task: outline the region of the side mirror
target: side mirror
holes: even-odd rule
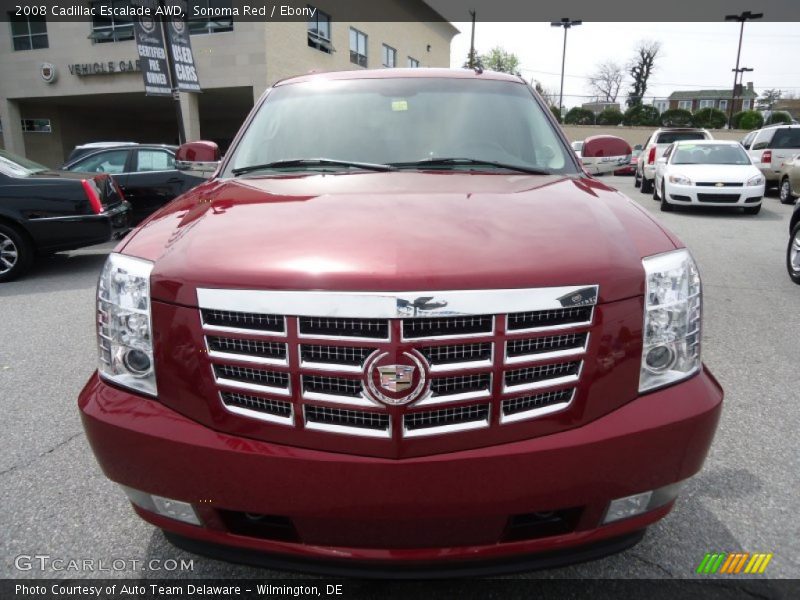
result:
[[[205,174],[209,174],[213,173],[217,170],[221,158],[221,154],[218,146],[213,142],[207,141],[186,142],[178,148],[176,155],[176,169],[183,171],[196,171]]]
[[[582,153],[582,162],[585,170],[591,174],[599,174],[611,172],[630,163],[632,152],[630,145],[623,139],[613,136],[600,135],[587,138],[584,142]]]

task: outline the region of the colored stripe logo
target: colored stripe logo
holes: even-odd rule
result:
[[[772,558],[773,553],[707,553],[695,571],[698,574],[763,574]]]

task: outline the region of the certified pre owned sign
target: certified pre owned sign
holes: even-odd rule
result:
[[[46,62],[41,64],[40,69],[40,75],[43,81],[49,84],[51,84],[55,82],[57,78],[57,72],[55,67],[52,63]]]

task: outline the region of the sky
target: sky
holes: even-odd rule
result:
[[[569,108],[591,100],[588,79],[597,64],[606,60],[612,60],[625,65],[633,58],[637,41],[654,40],[661,42],[661,50],[648,86],[646,103],[651,103],[652,96],[665,97],[676,90],[711,89],[732,89],[739,34],[739,23],[615,23],[585,22],[580,26],[572,28],[568,32],[564,86],[564,105]],[[744,82],[753,81],[757,93],[774,87],[800,95],[800,23],[746,22],[744,29],[740,67],[754,68],[753,72],[744,73]],[[517,55],[520,60],[521,73],[526,80],[537,79],[546,89],[559,90],[564,30],[543,22],[523,23],[480,23],[476,24],[475,45],[481,55],[496,45]],[[462,67],[469,51],[471,22],[454,23],[461,33],[453,39],[451,47],[451,67]],[[630,86],[627,78],[619,98],[624,107],[624,94]]]

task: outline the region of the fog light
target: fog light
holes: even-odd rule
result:
[[[675,361],[676,355],[672,347],[665,345],[659,345],[650,349],[646,355],[646,364],[648,369],[654,372],[662,372],[671,368]]]
[[[189,503],[181,501],[148,494],[125,486],[121,486],[132,503],[147,511],[155,513],[168,518],[195,525],[203,525],[195,512],[193,506]]]
[[[136,349],[132,349],[125,352],[123,356],[123,363],[129,372],[136,376],[143,376],[149,373],[151,366],[151,362],[149,356],[143,351]]]
[[[678,482],[657,489],[621,498],[615,499],[610,502],[604,518],[601,524],[607,524],[616,521],[636,516],[659,508],[674,500],[677,496],[684,482]]]

